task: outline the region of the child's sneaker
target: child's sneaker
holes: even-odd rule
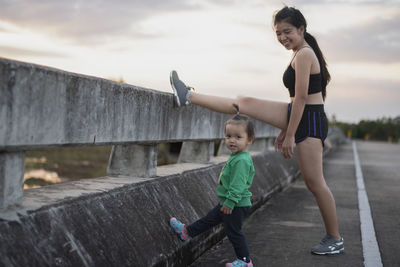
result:
[[[251,259],[249,263],[247,263],[239,259],[236,259],[236,260],[230,263],[226,263],[225,267],[253,267],[252,260],[251,262]]]
[[[190,95],[190,91],[192,88],[185,85],[179,78],[176,71],[174,69],[170,74],[170,81],[172,88],[174,92],[175,99],[178,106],[191,104],[190,103],[189,96]]]
[[[170,220],[170,225],[174,231],[182,241],[185,241],[189,239],[189,236],[185,234],[183,230],[184,228],[184,224],[183,224],[175,218],[173,216]]]
[[[344,252],[344,241],[342,237],[338,238],[335,238],[328,235],[326,235],[318,245],[314,246],[311,250],[312,253],[320,255],[334,254],[338,254]]]

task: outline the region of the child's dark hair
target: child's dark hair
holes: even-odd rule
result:
[[[297,8],[291,7],[286,6],[278,11],[276,11],[273,17],[273,21],[274,25],[280,22],[286,22],[298,28],[304,25],[304,37],[306,41],[311,47],[314,51],[318,59],[320,66],[321,70],[322,82],[321,81],[322,89],[322,95],[324,100],[326,96],[326,87],[330,80],[331,79],[330,74],[327,68],[327,64],[323,55],[315,38],[311,34],[307,32],[307,24],[306,20],[302,14]]]
[[[248,136],[248,138],[255,138],[255,127],[253,122],[248,116],[240,114],[239,111],[239,106],[235,104],[233,104],[233,106],[236,110],[237,112],[238,113],[226,121],[225,125],[230,124],[244,124],[246,129],[246,132]]]

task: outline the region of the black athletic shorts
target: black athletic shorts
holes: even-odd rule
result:
[[[321,139],[323,145],[328,133],[328,120],[324,111],[324,104],[318,105],[305,105],[304,111],[302,117],[295,134],[295,142],[298,143],[304,140],[308,137],[318,138]],[[292,103],[289,103],[288,108],[288,123],[289,121],[292,107]]]

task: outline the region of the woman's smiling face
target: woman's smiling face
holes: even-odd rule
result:
[[[301,47],[304,41],[304,26],[297,28],[291,24],[283,21],[279,22],[274,25],[275,32],[278,40],[286,49],[291,50],[296,50],[300,47]]]

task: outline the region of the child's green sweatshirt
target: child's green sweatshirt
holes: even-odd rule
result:
[[[234,207],[238,207],[251,206],[250,198],[252,194],[249,190],[250,186],[251,187],[255,172],[253,162],[251,157],[248,152],[240,152],[235,154],[231,154],[222,171],[218,180],[217,195],[220,199],[220,204],[229,207],[230,209],[234,209]]]

